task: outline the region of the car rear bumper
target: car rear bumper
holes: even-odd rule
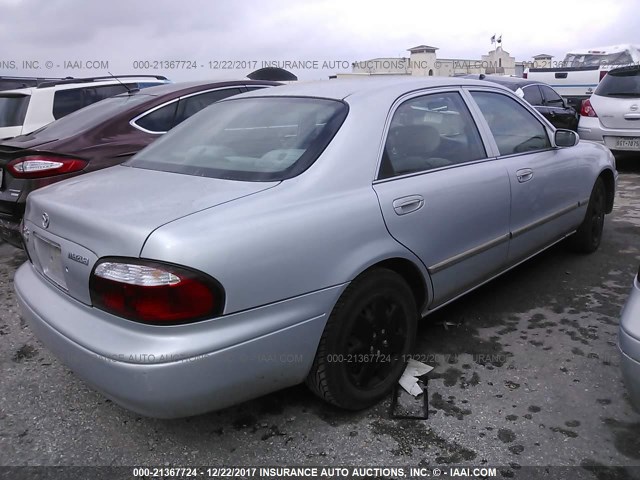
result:
[[[189,325],[160,327],[138,324],[117,318],[76,301],[49,283],[27,262],[17,270],[14,281],[18,301],[24,317],[40,340],[81,378],[118,404],[143,415],[161,418],[174,418],[194,415],[226,407],[303,381],[311,367],[328,314],[345,286],[341,285],[255,309]],[[89,325],[93,333],[77,333],[82,324]]]
[[[616,146],[615,139],[622,137],[640,138],[640,125],[634,129],[624,129],[608,128],[603,126],[598,117],[580,117],[577,131],[581,139],[593,141],[605,145],[613,151],[634,151],[640,153],[640,149],[636,148],[630,148],[623,146]]]
[[[629,393],[632,402],[636,408],[640,410],[640,338],[637,333],[640,332],[640,284],[638,278],[636,277],[633,288],[622,313],[619,332],[619,348],[622,354],[621,366],[623,377]]]

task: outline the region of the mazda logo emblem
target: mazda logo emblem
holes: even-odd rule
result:
[[[46,212],[42,214],[42,226],[44,229],[48,229],[50,222],[50,220],[48,215]]]

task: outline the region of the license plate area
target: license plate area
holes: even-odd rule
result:
[[[34,235],[34,246],[38,262],[42,269],[42,273],[49,279],[57,285],[67,291],[67,285],[65,279],[62,257],[62,250],[60,245],[45,239],[38,235]]]
[[[623,150],[640,150],[640,137],[613,137],[612,147],[611,148]]]

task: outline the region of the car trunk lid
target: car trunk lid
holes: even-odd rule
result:
[[[598,116],[602,125],[607,128],[624,129],[637,129],[640,137],[640,95],[637,97],[608,97],[597,95],[593,95],[590,100],[593,108]]]
[[[179,218],[275,187],[280,182],[243,182],[193,176],[121,166],[117,166],[88,174],[38,190],[30,195],[25,215],[25,226],[28,231],[27,248],[32,261],[37,270],[55,284],[80,301],[90,304],[88,285],[90,274],[96,261],[104,256],[138,257],[147,238],[156,229]]]

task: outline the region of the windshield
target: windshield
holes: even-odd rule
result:
[[[23,124],[30,98],[28,95],[9,95],[5,96],[0,96],[0,127],[9,127],[22,126]]]
[[[640,69],[634,67],[633,69],[614,71],[608,73],[599,84],[594,93],[601,96],[620,97],[640,97]]]
[[[570,53],[566,55],[563,65],[565,67],[589,67],[605,65],[609,66],[614,65],[627,65],[633,63],[633,60],[627,51],[608,54],[574,54]]]
[[[58,139],[89,129],[127,109],[138,105],[153,98],[152,96],[141,94],[122,94],[102,100],[75,111],[39,129],[32,133]]]
[[[348,108],[343,102],[325,99],[292,97],[250,97],[219,102],[204,109],[140,152],[124,165],[185,174],[246,181],[269,181],[280,180],[298,175],[313,163],[332,139],[346,116]]]

